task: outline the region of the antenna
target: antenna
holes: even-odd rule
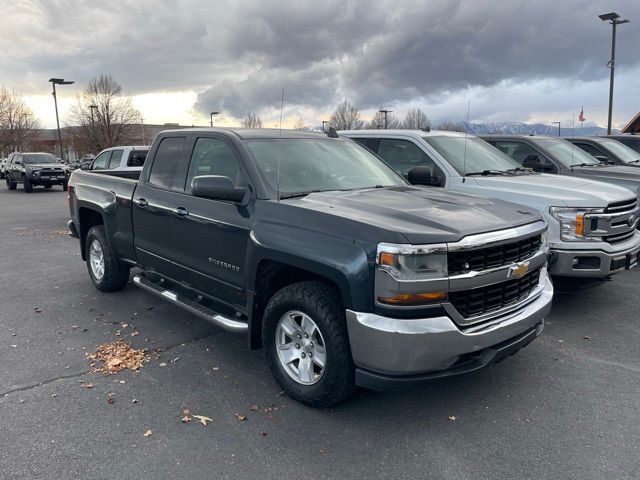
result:
[[[470,100],[468,100],[468,106],[465,127],[464,147],[463,170],[463,174],[462,183],[465,183],[466,179],[466,167],[467,147],[467,143],[468,129],[470,109]]]
[[[280,203],[280,160],[282,148],[281,144],[280,147],[277,159],[277,183],[276,187],[277,191],[277,202]],[[280,116],[279,129],[279,135],[282,136],[282,120],[284,100],[284,94],[285,90],[283,87],[282,91],[281,102]]]

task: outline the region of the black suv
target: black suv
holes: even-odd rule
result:
[[[66,191],[70,172],[69,168],[59,163],[54,155],[47,153],[16,153],[10,159],[6,167],[6,183],[9,190],[15,190],[18,183],[22,183],[25,193],[32,193],[33,187],[40,185],[50,189],[53,185],[61,185],[64,191]]]

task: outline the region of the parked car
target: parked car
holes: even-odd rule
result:
[[[412,186],[369,151],[348,140],[306,132],[262,129],[186,129],[161,132],[155,139],[138,181],[122,177],[125,172],[75,170],[70,179],[70,232],[80,240],[81,253],[94,286],[103,291],[121,290],[127,283],[131,266],[143,269],[133,277],[134,284],[225,329],[247,335],[250,348],[264,347],[271,372],[289,396],[315,407],[329,406],[346,398],[356,385],[378,389],[473,371],[515,352],[539,336],[554,292],[546,270],[547,255],[546,226],[536,210],[497,200]]]
[[[623,165],[635,167],[640,167],[640,154],[631,148],[618,141],[610,138],[600,137],[568,137],[566,140],[577,146],[603,163],[613,165]]]
[[[475,136],[454,132],[433,132],[402,130],[355,130],[340,133],[357,141],[376,153],[391,167],[410,181],[409,174],[415,166],[427,169],[428,184],[461,192],[495,197],[536,208],[549,224],[549,243],[551,252],[549,270],[550,274],[560,277],[599,279],[636,266],[640,249],[640,233],[636,229],[640,216],[636,196],[626,188],[580,178],[567,178],[538,173],[525,169],[503,153]]]
[[[558,137],[514,135],[481,135],[480,137],[505,153],[521,165],[539,172],[586,178],[610,183],[628,188],[637,194],[640,187],[640,169],[628,166],[606,165],[566,140]]]
[[[640,136],[633,134],[621,134],[617,135],[610,135],[605,138],[610,138],[616,140],[637,152],[640,153]]]
[[[98,154],[95,159],[89,162],[83,162],[81,168],[85,170],[104,170],[141,171],[149,150],[149,146],[120,146],[108,148]]]
[[[6,169],[6,175],[5,180],[9,190],[15,190],[19,183],[23,184],[24,192],[31,193],[34,186],[43,186],[46,188],[50,188],[55,185],[61,185],[63,190],[67,191],[67,185],[70,173],[70,169],[65,165],[59,163],[55,156],[49,153],[38,152],[28,153],[16,152],[10,156]]]

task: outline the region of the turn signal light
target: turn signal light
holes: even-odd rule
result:
[[[448,295],[444,292],[432,292],[428,293],[406,294],[397,295],[393,297],[378,297],[378,302],[391,305],[424,305],[445,300]]]
[[[584,223],[584,215],[582,214],[578,214],[577,216],[576,214],[575,229],[575,233],[578,237],[583,235]]]
[[[379,256],[379,260],[378,261],[379,265],[383,265],[394,266],[396,263],[396,255],[392,253],[386,252],[381,252]]]

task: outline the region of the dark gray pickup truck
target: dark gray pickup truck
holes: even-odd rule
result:
[[[74,171],[69,182],[70,230],[80,241],[81,252],[95,287],[106,292],[125,288],[131,267],[137,268],[133,283],[225,329],[247,334],[250,348],[264,347],[273,375],[288,395],[312,406],[325,407],[345,399],[356,385],[379,389],[474,371],[519,350],[539,336],[554,293],[546,271],[547,254],[546,225],[535,210],[500,201],[410,185],[368,150],[347,139],[302,132],[270,130],[191,129],[161,132],[153,143],[142,172]],[[424,174],[418,169],[409,176]]]

